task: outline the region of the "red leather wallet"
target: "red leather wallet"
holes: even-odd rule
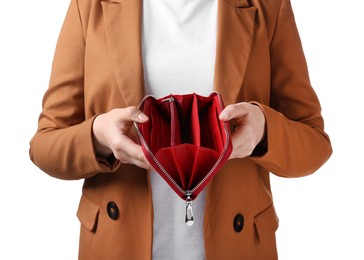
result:
[[[195,94],[179,95],[171,95],[158,99],[151,96],[146,96],[142,101],[139,107],[140,110],[150,118],[147,122],[135,124],[143,151],[147,159],[152,166],[178,195],[187,202],[186,211],[186,223],[191,226],[193,223],[192,200],[194,200],[228,159],[232,151],[232,145],[230,137],[230,127],[228,122],[224,122],[219,119],[219,115],[224,107],[221,95],[214,91],[210,96],[206,97]]]

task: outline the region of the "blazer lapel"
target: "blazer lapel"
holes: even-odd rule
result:
[[[138,105],[144,94],[144,83],[142,59],[141,44],[141,24],[142,4],[142,0],[102,0],[102,4],[105,27],[110,52],[112,59],[113,67],[117,82],[120,88],[122,95],[127,106]]]
[[[242,86],[244,77],[250,54],[254,34],[256,7],[249,7],[248,0],[219,0],[217,37],[217,45],[215,69],[214,82],[214,90],[221,93],[224,99],[225,104],[229,104],[236,103],[240,91]]]
[[[104,19],[108,43],[112,59],[114,72],[123,97],[127,106],[134,105],[138,105],[145,94],[144,87],[143,67],[141,45],[142,0],[103,0],[102,3]],[[214,82],[214,90],[221,93],[226,104],[236,103],[243,81],[250,53],[254,33],[256,8],[254,7],[249,7],[248,0],[219,0],[218,13],[217,43]]]

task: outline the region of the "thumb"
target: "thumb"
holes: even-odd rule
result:
[[[129,116],[130,114],[130,120],[135,122],[142,123],[143,123],[149,120],[149,118],[142,112],[137,108],[135,107],[130,107]]]
[[[232,118],[230,118],[231,115],[227,108],[226,108],[220,113],[219,118],[220,120],[224,121],[228,121]]]
[[[221,112],[219,116],[220,120],[224,121],[228,121],[230,120],[239,118],[244,116],[249,112],[247,109],[246,104],[245,102],[241,102],[243,103],[233,104],[228,106]]]

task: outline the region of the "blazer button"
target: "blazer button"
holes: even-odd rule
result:
[[[237,214],[234,219],[233,226],[236,233],[241,232],[244,226],[244,218],[242,214]]]
[[[110,201],[107,205],[107,212],[109,217],[113,220],[117,220],[119,216],[119,210],[116,204],[117,203]]]

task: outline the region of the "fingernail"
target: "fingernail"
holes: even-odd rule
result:
[[[148,118],[145,114],[141,113],[139,114],[138,115],[138,119],[142,121],[144,121],[148,120]]]
[[[222,119],[222,120],[230,118],[229,117],[229,112],[224,110],[224,111],[221,112],[219,118]]]

